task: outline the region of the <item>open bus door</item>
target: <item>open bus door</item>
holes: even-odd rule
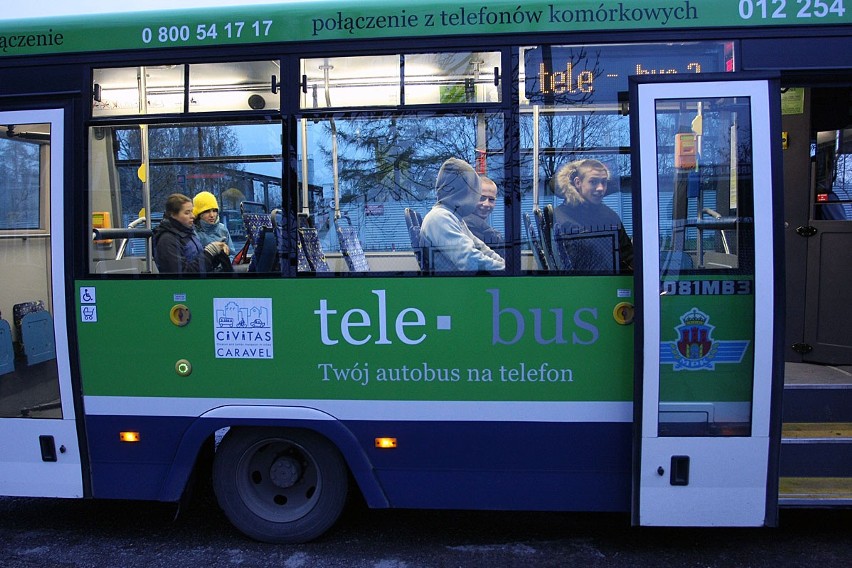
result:
[[[63,201],[64,111],[60,109],[0,112],[0,162],[4,171],[0,184],[0,318],[0,488],[0,494],[18,496],[83,497],[83,482],[69,358],[65,291],[64,223],[66,214]]]
[[[691,76],[687,78],[631,78],[630,97],[633,173],[638,182],[634,207],[641,229],[636,231],[637,340],[633,513],[634,524],[681,526],[749,526],[774,525],[777,517],[777,457],[780,444],[780,392],[782,377],[779,342],[783,310],[780,273],[781,187],[778,173],[780,142],[780,87],[776,78],[741,74]]]

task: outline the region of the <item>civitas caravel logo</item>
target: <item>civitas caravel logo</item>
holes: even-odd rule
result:
[[[686,370],[690,371],[705,370],[714,370],[716,364],[725,363],[740,363],[750,342],[749,340],[720,340],[713,336],[715,327],[711,325],[709,315],[694,307],[680,317],[681,324],[675,327],[676,339],[668,342],[662,342],[660,346],[660,365],[672,364],[675,371]]]

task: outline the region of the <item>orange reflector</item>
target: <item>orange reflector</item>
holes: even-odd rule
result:
[[[387,449],[392,448],[397,448],[397,438],[380,437],[375,439],[375,446],[378,448],[383,448]]]
[[[125,442],[139,442],[141,439],[140,433],[131,431],[120,432],[120,441]]]

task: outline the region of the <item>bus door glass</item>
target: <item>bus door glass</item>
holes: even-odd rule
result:
[[[22,112],[0,112],[0,273],[3,279],[0,289],[0,448],[0,492],[5,495],[81,497],[83,492],[80,456],[72,395],[66,326],[64,257],[62,237],[64,224],[63,193],[63,110],[42,110]]]
[[[635,82],[631,87],[634,138],[639,140],[633,171],[640,171],[641,265],[637,270],[641,321],[640,345],[643,355],[636,368],[642,395],[637,403],[637,424],[642,428],[638,459],[635,466],[634,522],[644,525],[706,525],[757,526],[773,523],[774,499],[767,503],[768,470],[771,452],[769,431],[773,378],[774,294],[773,141],[780,136],[770,128],[770,93],[778,94],[777,84],[768,80],[705,81]]]

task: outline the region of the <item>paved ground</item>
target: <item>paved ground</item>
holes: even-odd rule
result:
[[[803,363],[795,363],[787,362],[785,365],[785,384],[825,384],[830,385],[839,384],[852,385],[852,366],[840,366],[818,365]]]
[[[280,566],[288,568],[339,567],[351,568],[480,567],[674,567],[728,568],[733,567],[846,567],[852,565],[852,510],[782,511],[781,527],[772,529],[664,529],[630,528],[627,514],[508,513],[411,511],[372,511],[354,503],[330,533],[313,543],[296,546],[268,545],[250,541],[232,529],[211,499],[201,499],[174,521],[174,507],[164,504],[0,498],[0,566],[7,568],[56,567],[121,567],[160,568],[182,566],[199,568]]]

